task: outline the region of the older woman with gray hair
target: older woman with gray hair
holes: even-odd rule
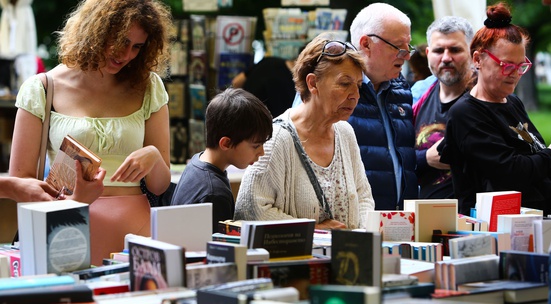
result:
[[[352,127],[346,122],[356,106],[359,98],[359,88],[362,83],[362,74],[366,68],[362,55],[349,43],[335,40],[328,34],[320,34],[309,43],[299,56],[293,70],[295,86],[303,102],[298,107],[289,109],[274,120],[274,128],[272,138],[264,144],[265,155],[246,170],[238,193],[234,220],[280,220],[294,218],[307,218],[316,220],[318,229],[346,228],[366,228],[367,212],[375,208],[370,185],[364,171],[359,149]]]

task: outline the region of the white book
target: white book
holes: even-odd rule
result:
[[[158,240],[184,247],[188,251],[205,251],[207,242],[212,240],[212,204],[208,203],[203,204],[181,205],[173,206],[155,207],[151,208],[151,231],[152,239]]]
[[[514,250],[534,252],[534,221],[542,219],[542,215],[524,214],[505,214],[497,216],[497,231],[510,233],[511,241],[511,249]]]
[[[90,239],[89,216],[89,205],[71,200],[61,200],[57,201],[28,203],[19,203],[17,206],[19,238],[22,272],[25,276],[52,273],[61,273],[90,268]]]
[[[544,253],[546,254],[550,252],[549,247],[551,244],[551,219],[542,219],[534,220],[534,231],[535,253]]]
[[[489,231],[493,232],[497,231],[497,216],[503,214],[519,214],[521,207],[521,193],[517,191],[497,191],[493,192],[484,192],[476,194],[476,202],[475,206],[476,210],[476,218],[488,222],[489,227]]]
[[[382,235],[383,241],[414,241],[414,235],[415,229],[414,224],[415,220],[415,216],[414,212],[408,211],[386,210],[377,210],[368,212],[367,226],[366,230],[370,232],[378,232]]]
[[[454,259],[477,256],[492,254],[496,254],[496,239],[491,235],[477,234],[479,235],[474,235],[455,238],[450,239],[449,242],[450,258]]]

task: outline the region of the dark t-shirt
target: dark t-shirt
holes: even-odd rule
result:
[[[203,203],[212,203],[213,221],[212,225],[213,233],[218,231],[217,226],[219,221],[233,219],[234,211],[234,198],[231,189],[230,183],[226,172],[211,164],[200,160],[199,157],[203,152],[195,154],[187,165],[176,187],[171,201],[171,205],[179,205]]]
[[[420,188],[420,193],[419,197],[423,199],[442,199],[454,197],[453,188],[450,170],[443,170],[437,169],[428,165],[426,159],[426,151],[442,138],[444,137],[448,115],[448,111],[453,104],[459,99],[459,97],[447,103],[441,103],[439,98],[440,86],[437,84],[421,105],[415,121],[417,163],[418,165],[416,171]]]
[[[270,111],[273,117],[277,117],[291,107],[296,93],[291,71],[289,69],[286,64],[286,60],[278,57],[265,57],[249,70],[245,72],[246,80],[243,89],[251,93],[264,102]]]

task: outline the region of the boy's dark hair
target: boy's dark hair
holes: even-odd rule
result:
[[[229,88],[214,97],[207,106],[205,118],[206,124],[206,148],[218,149],[219,141],[223,136],[231,138],[231,147],[234,147],[244,140],[250,140],[253,142],[263,143],[272,137],[272,116],[265,104],[252,94],[242,89]]]

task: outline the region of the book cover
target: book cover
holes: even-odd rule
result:
[[[90,239],[89,216],[89,205],[71,200],[31,203],[19,203],[17,207],[21,265],[23,275],[29,275],[69,272],[90,267]]]
[[[151,238],[157,240],[177,245],[183,247],[188,251],[205,251],[207,242],[212,239],[212,203],[205,203],[201,204],[183,205],[151,207]]]
[[[504,214],[502,215],[498,215],[497,220],[497,231],[510,233],[511,241],[511,249],[525,251],[534,252],[534,221],[542,219],[542,215],[524,214]]]
[[[462,236],[464,237],[454,238],[449,240],[450,256],[451,259],[456,259],[461,258],[478,256],[492,254],[496,255],[496,241],[494,237],[490,235],[478,234],[480,235]]]
[[[185,83],[180,81],[176,81],[168,82],[165,81],[166,90],[169,96],[168,106],[169,110],[169,118],[183,118],[187,117],[186,108],[185,95],[186,97]]]
[[[46,181],[61,193],[63,192],[68,195],[72,194],[74,190],[76,178],[76,167],[73,161],[77,160],[81,163],[83,172],[83,178],[88,181],[92,181],[101,164],[101,159],[94,153],[75,139],[69,135],[66,135],[63,140],[56,156],[52,162]]]
[[[225,242],[207,241],[206,256],[206,260],[207,264],[220,263],[233,262],[237,264],[238,280],[246,280],[247,257],[247,253],[248,249],[245,245],[236,244]]]
[[[449,231],[450,230],[457,230],[457,199],[430,200],[404,200],[404,211],[413,211],[415,214],[415,242],[431,242],[433,233],[433,230]]]
[[[240,236],[224,234],[216,232],[218,233],[212,233],[212,240],[215,241],[225,242],[229,242],[237,244],[240,244],[241,240],[241,238]]]
[[[180,246],[152,239],[136,239],[129,240],[128,247],[129,245],[130,262],[129,266],[130,278],[130,288],[132,291],[162,289],[170,287],[185,286],[186,282],[185,253],[185,249]]]
[[[331,282],[334,284],[347,285],[360,285],[381,287],[382,263],[381,235],[377,232],[365,232],[346,230],[333,230],[332,235],[331,258],[331,274],[332,278]]]
[[[18,249],[13,248],[9,247],[0,247],[0,255],[3,255],[8,257],[9,269],[11,278],[12,277],[18,277],[22,275],[21,260],[20,250]]]
[[[292,219],[290,220],[260,221],[243,221],[242,226],[241,244],[245,245],[249,248],[265,248],[270,254],[270,259],[304,257],[310,257],[312,254],[314,229],[315,229],[315,221],[308,219]]]
[[[172,119],[170,129],[171,140],[170,145],[170,160],[171,164],[185,164],[188,158],[188,129],[186,125],[187,123],[186,119]]]
[[[208,76],[208,66],[207,55],[206,51],[202,50],[192,50],[190,52],[189,75],[189,84],[198,85],[205,87],[207,86]]]
[[[367,304],[376,303],[382,303],[382,295],[380,287],[368,286],[354,286],[332,285],[312,285],[309,287],[310,303],[315,304],[345,303]]]
[[[238,271],[237,264],[233,262],[224,262],[226,263],[203,264],[188,264],[186,267],[186,272],[187,280],[186,287],[192,289],[198,289],[207,286],[238,281]]]
[[[204,150],[206,141],[205,136],[205,122],[201,120],[193,119],[189,119],[188,124],[189,122],[189,134],[188,151],[188,155],[192,156],[195,154],[200,152]],[[212,229],[212,222],[211,224],[211,231]]]
[[[223,52],[218,55],[218,59],[219,65],[217,76],[217,87],[222,88],[230,87],[232,85],[232,81],[238,74],[247,70],[254,65],[253,57],[253,53],[243,53]]]
[[[489,223],[489,231],[497,231],[498,221],[498,215],[507,214],[520,214],[521,202],[521,193],[517,191],[499,191],[495,192],[487,192],[477,193],[476,198],[476,218],[483,220]]]
[[[499,269],[499,277],[503,279],[510,280],[536,282],[549,283],[549,255],[515,250],[509,250],[500,252]]]
[[[218,290],[214,289],[206,290],[197,290],[197,304],[212,304],[216,303],[233,304],[231,303],[239,304],[254,303],[259,302],[266,303],[263,301],[267,301],[270,303],[296,303],[298,300],[298,290],[292,287],[286,287],[282,288],[267,289],[245,292],[234,292],[226,290]]]
[[[404,293],[408,294],[412,298],[430,298],[432,293],[434,293],[435,289],[435,284],[427,282],[420,282],[420,283],[413,285],[400,286],[384,287],[382,290],[383,295],[387,294],[400,293]]]
[[[275,286],[284,287],[295,287],[299,292],[299,299],[304,300],[309,299],[307,287],[311,285],[322,285],[330,283],[331,263],[331,258],[319,258],[315,257],[310,259],[264,262],[260,261],[254,262],[248,262],[248,278],[270,278]]]
[[[441,243],[443,248],[443,255],[446,256],[450,256],[450,240],[454,239],[455,238],[464,237],[465,235],[454,234],[448,233],[442,233],[442,231],[438,230],[434,230],[431,241],[437,243]]]
[[[230,219],[231,220],[219,221],[218,224],[218,231],[216,232],[220,233],[230,235],[240,236],[241,232],[241,221],[234,221]]]
[[[93,267],[72,272],[71,274],[76,277],[80,280],[85,281],[94,279],[99,278],[106,275],[118,273],[129,272],[129,262],[125,262],[127,263],[123,263]]]
[[[496,241],[496,246],[497,253],[498,253],[504,250],[510,250],[511,248],[511,240],[510,233],[506,232],[500,232],[478,231],[472,231],[458,230],[456,231],[448,231],[449,234],[470,235],[490,235],[494,237]]]
[[[369,211],[368,214],[367,227],[367,231],[381,233],[383,241],[415,241],[415,216],[414,212],[398,211]]]
[[[191,108],[191,118],[198,121],[203,122],[205,115],[207,104],[207,94],[205,85],[201,84],[190,84],[189,89]],[[191,121],[189,126],[190,130],[190,140],[194,140],[191,128],[192,128]],[[205,135],[201,134],[201,142],[204,146],[203,140],[204,142],[204,136]],[[202,134],[205,130],[200,130]],[[190,155],[194,155],[191,153],[190,151]]]

